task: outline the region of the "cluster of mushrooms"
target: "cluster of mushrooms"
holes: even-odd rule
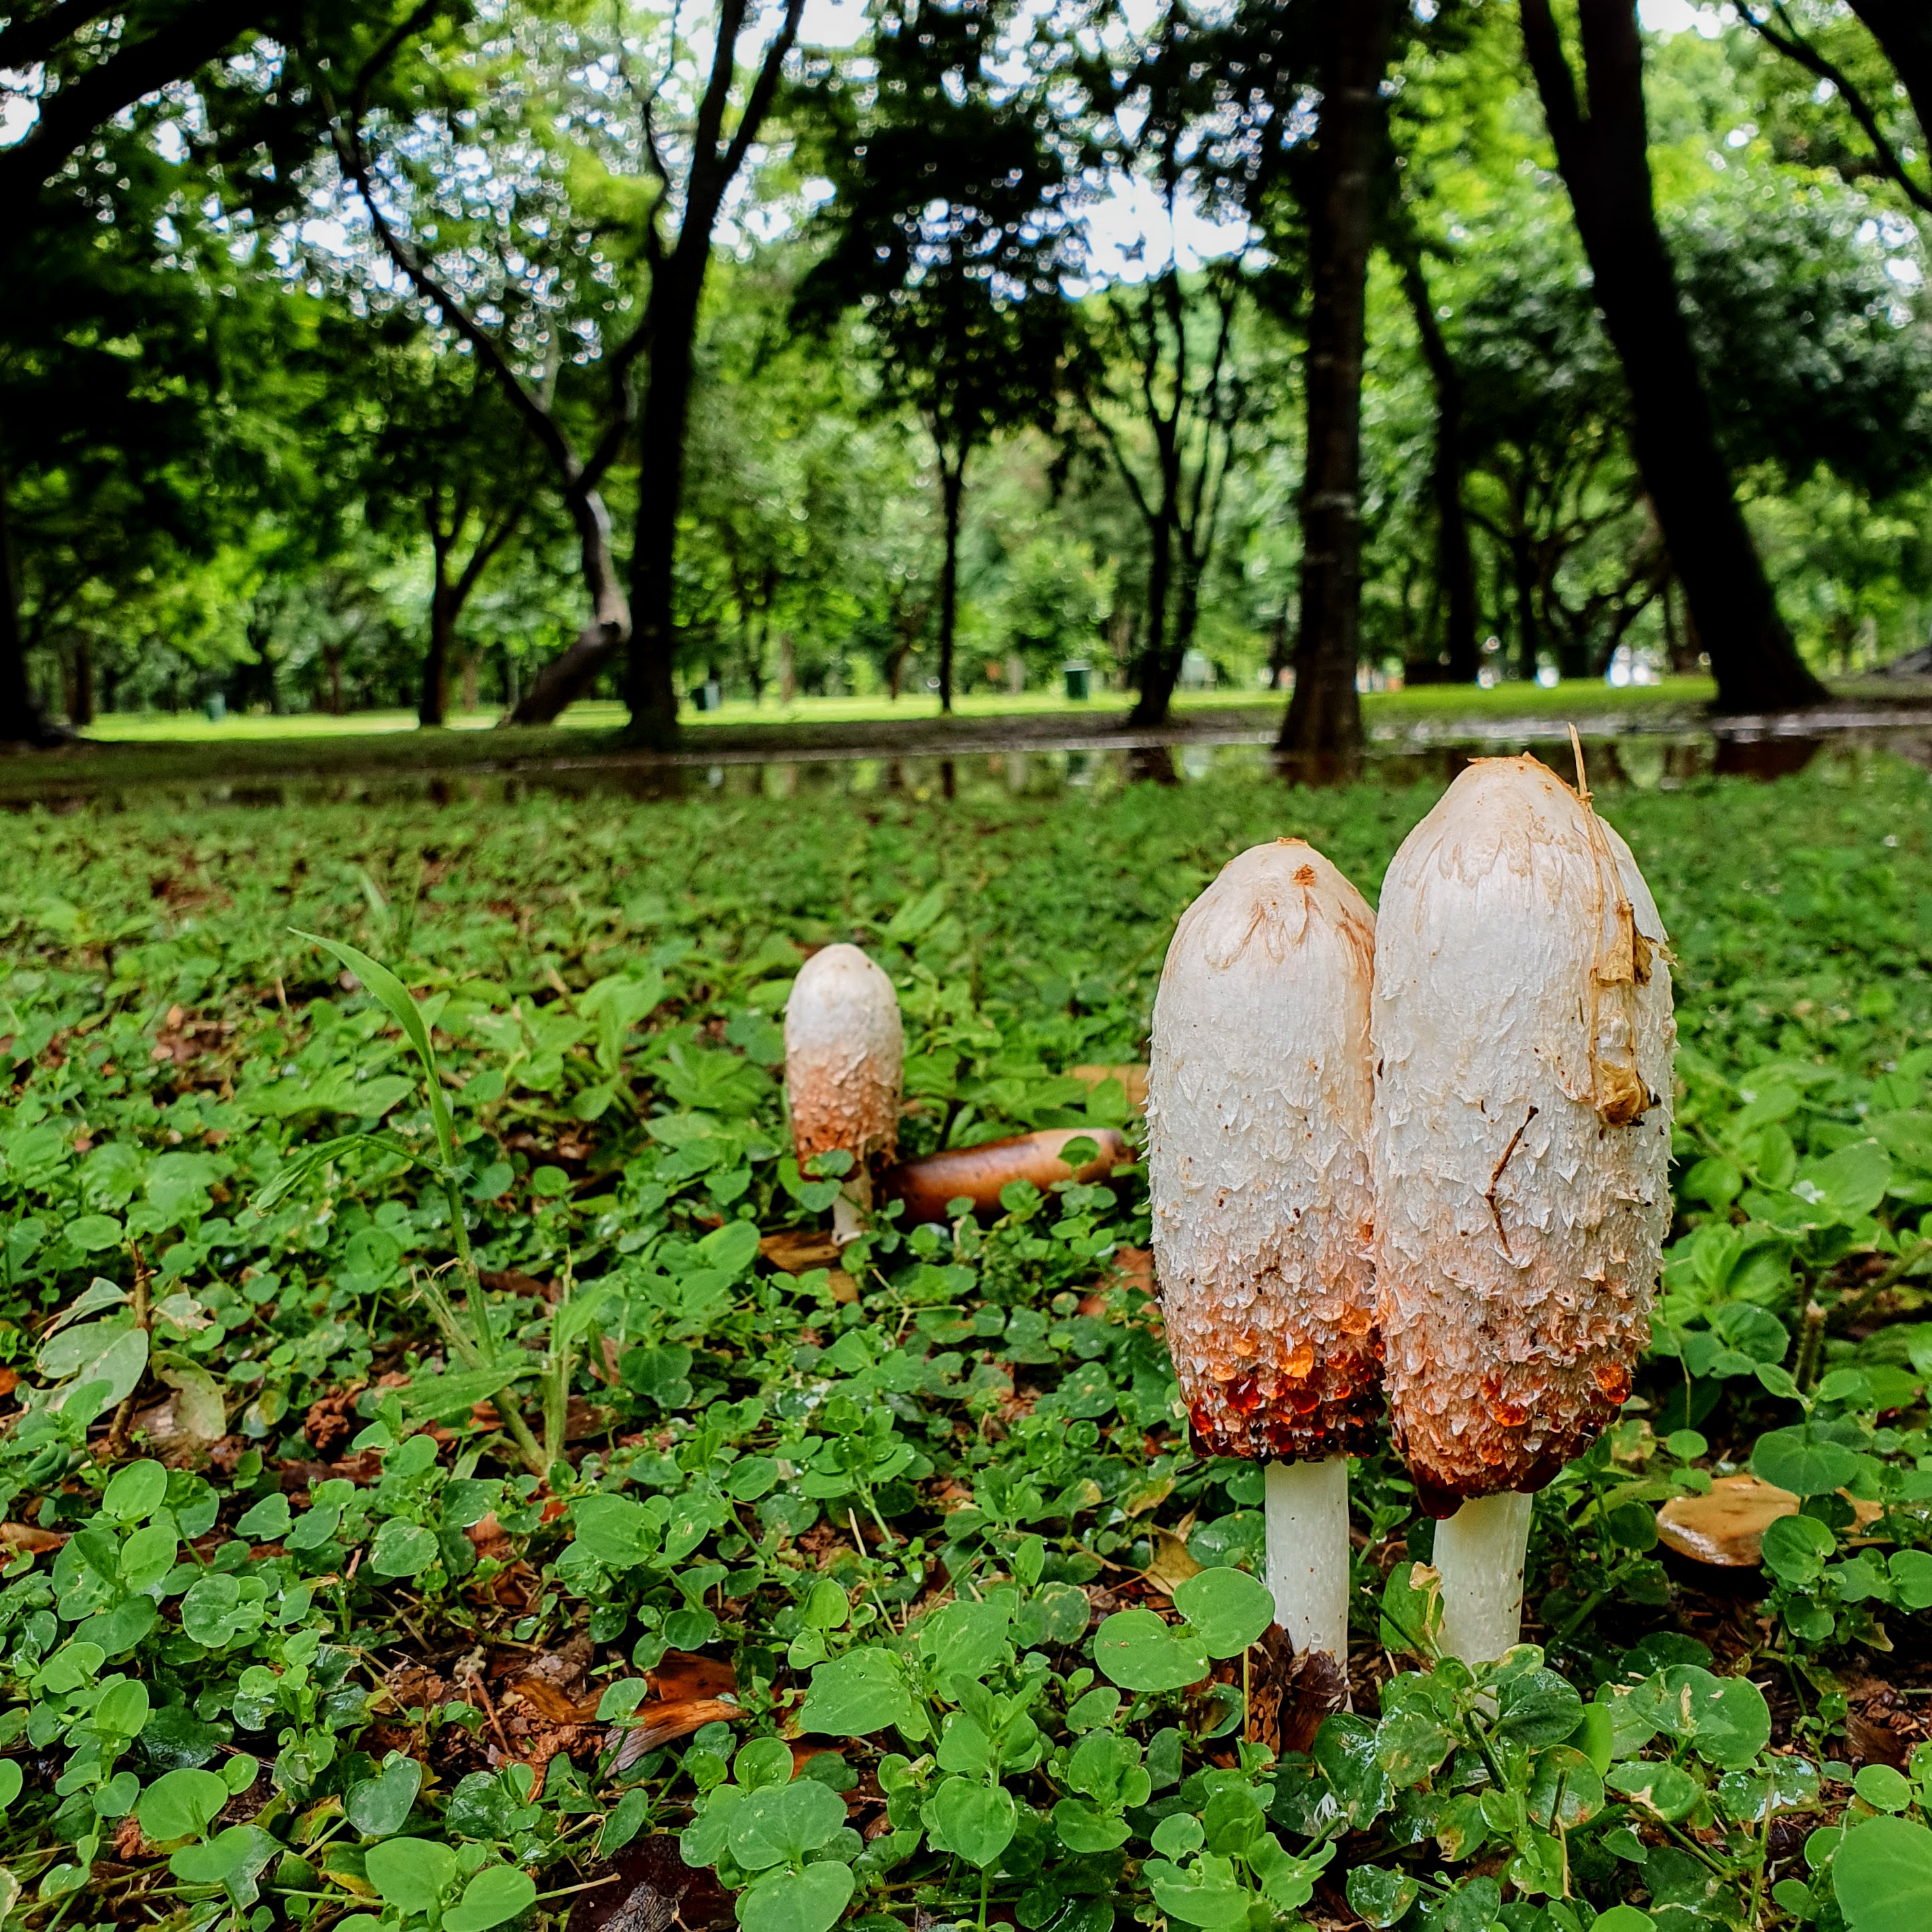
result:
[[[1278,1619],[1298,1651],[1346,1658],[1349,1559],[1346,1458],[1366,1445],[1385,1399],[1391,1434],[1437,1526],[1431,1560],[1441,1579],[1444,1648],[1469,1663],[1495,1660],[1518,1640],[1531,1494],[1603,1430],[1629,1394],[1667,1230],[1674,1024],[1661,920],[1629,848],[1580,795],[1532,757],[1474,763],[1400,846],[1384,882],[1378,917],[1337,868],[1303,842],[1286,839],[1237,856],[1182,917],[1167,956],[1154,1013],[1148,1100],[1154,1247],[1170,1348],[1198,1442],[1210,1453],[1264,1460],[1267,1558]]]
[[[1234,857],[1180,920],[1154,1005],[1147,1101],[1154,1263],[1168,1344],[1197,1444],[1204,1454],[1264,1461],[1267,1570],[1277,1621],[1298,1654],[1325,1654],[1346,1672],[1350,1564],[1346,1459],[1368,1447],[1383,1414],[1432,1516],[1445,1651],[1472,1663],[1494,1660],[1518,1640],[1531,1494],[1604,1430],[1629,1394],[1668,1226],[1673,1016],[1661,920],[1628,845],[1570,787],[1529,756],[1474,763],[1401,845],[1383,884],[1379,918],[1338,869],[1305,842],[1285,838]],[[835,1210],[835,1240],[855,1238],[876,1195],[903,1200],[908,1220],[939,1220],[961,1196],[992,1209],[1006,1181],[1094,1178],[1127,1157],[1118,1136],[1099,1132],[1100,1157],[1076,1176],[1058,1157],[1067,1130],[894,1165],[904,1040],[891,982],[856,946],[833,945],[801,970],[786,1012],[787,1088],[799,1161],[841,1149],[854,1156]]]

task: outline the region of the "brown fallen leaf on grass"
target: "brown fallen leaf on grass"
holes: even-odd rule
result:
[[[479,1558],[508,1562],[513,1554],[513,1546],[509,1536],[502,1528],[496,1514],[493,1510],[464,1531]]]
[[[590,1683],[587,1673],[595,1652],[588,1636],[579,1631],[557,1648],[540,1654],[518,1670],[509,1687],[550,1724],[569,1725],[586,1721],[595,1714],[599,1694]]]
[[[1192,1558],[1184,1539],[1171,1530],[1156,1526],[1150,1532],[1155,1554],[1142,1574],[1150,1586],[1162,1594],[1170,1596],[1180,1585],[1201,1572],[1204,1567]]]
[[[1308,1751],[1324,1718],[1348,1707],[1349,1684],[1342,1664],[1325,1652],[1296,1652],[1286,1630],[1274,1624],[1258,1640],[1249,1659],[1248,1735],[1279,1754]]]
[[[550,1724],[569,1726],[588,1721],[595,1716],[598,1700],[593,1697],[583,1701],[572,1696],[566,1691],[537,1677],[527,1676],[518,1678],[511,1688],[518,1696]]]
[[[841,1250],[828,1231],[786,1230],[762,1238],[759,1245],[759,1255],[780,1271],[797,1276],[816,1268],[830,1268],[836,1260]]]
[[[9,1522],[0,1524],[0,1540],[11,1549],[38,1553],[59,1550],[68,1542],[68,1534],[49,1531],[22,1522]]]
[[[652,1701],[639,1706],[628,1725],[614,1726],[605,1733],[604,1748],[616,1749],[613,1771],[622,1773],[662,1744],[690,1734],[711,1722],[735,1722],[748,1714],[736,1702],[711,1697],[665,1702]]]
[[[1846,1711],[1845,1730],[1850,1759],[1855,1763],[1882,1762],[1903,1770],[1913,1747],[1928,1736],[1928,1718],[1910,1708],[1890,1684],[1872,1678],[1846,1683]]]
[[[478,1277],[482,1286],[490,1292],[512,1293],[531,1298],[553,1302],[558,1298],[555,1287],[520,1270],[512,1269],[498,1271],[482,1271]]]
[[[327,1459],[347,1442],[356,1427],[353,1403],[365,1384],[358,1381],[322,1396],[310,1405],[304,1418],[304,1433],[319,1457]]]
[[[728,1660],[700,1652],[672,1650],[645,1674],[652,1696],[662,1702],[735,1696],[736,1687],[734,1669]]]
[[[1714,1478],[1709,1493],[1674,1498],[1660,1506],[1656,1514],[1659,1540],[1668,1548],[1694,1561],[1720,1568],[1754,1568],[1761,1564],[1761,1538],[1772,1522],[1798,1512],[1799,1498],[1746,1472]],[[1880,1505],[1852,1499],[1858,1526],[1870,1522],[1881,1512]]]

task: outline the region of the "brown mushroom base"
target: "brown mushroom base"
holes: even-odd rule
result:
[[[1170,1312],[1167,1322],[1168,1336],[1197,1454],[1255,1460],[1316,1460],[1365,1453],[1372,1448],[1382,1407],[1378,1352],[1369,1337],[1345,1339],[1318,1358],[1311,1344],[1304,1343],[1270,1360],[1254,1357],[1226,1364]],[[1223,1377],[1198,1365],[1204,1362],[1229,1369]]]
[[[1467,1500],[1512,1492],[1532,1492],[1546,1486],[1564,1466],[1594,1442],[1616,1418],[1630,1388],[1630,1368],[1620,1360],[1557,1368],[1546,1364],[1513,1366],[1506,1399],[1496,1388],[1499,1378],[1493,1370],[1415,1386],[1391,1372],[1388,1378],[1392,1441],[1408,1466],[1422,1510],[1438,1520],[1449,1517]],[[1535,1385],[1525,1370],[1534,1366]]]

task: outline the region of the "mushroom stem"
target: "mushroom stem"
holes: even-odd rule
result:
[[[1469,1665],[1496,1660],[1520,1640],[1524,1566],[1534,1498],[1528,1493],[1505,1492],[1466,1500],[1455,1515],[1437,1524],[1432,1564],[1442,1579],[1442,1650]]]
[[[1348,1460],[1342,1456],[1318,1460],[1268,1462],[1264,1468],[1265,1557],[1267,1580],[1274,1600],[1276,1622],[1285,1630],[1298,1652],[1325,1652],[1346,1671],[1350,1561],[1348,1510]]]
[[[872,1196],[872,1178],[868,1170],[862,1165],[854,1169],[833,1203],[833,1240],[841,1247],[860,1238],[868,1229]]]

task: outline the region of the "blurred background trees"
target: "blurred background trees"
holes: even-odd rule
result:
[[[0,17],[0,736],[40,740],[110,710],[196,706],[551,716],[584,694],[624,698],[639,735],[662,740],[688,703],[876,692],[919,700],[1055,686],[1072,663],[1156,720],[1178,691],[1299,684],[1310,744],[1346,740],[1358,683],[1718,669],[1725,702],[1780,704],[1924,646],[1932,630],[1932,346],[1922,225],[1932,214],[1932,46],[1916,0],[1747,0],[1732,14],[1678,0],[1450,0],[1391,8],[1383,45],[1340,49],[1316,0],[1126,8],[1106,0],[838,0],[587,10],[572,0],[346,0],[321,14],[255,0],[14,0]],[[1352,58],[1381,87],[1333,80]]]

